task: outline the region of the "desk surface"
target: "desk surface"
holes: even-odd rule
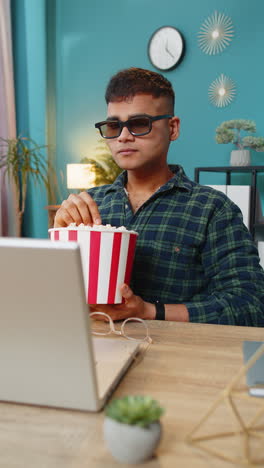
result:
[[[142,361],[132,366],[114,393],[115,397],[127,394],[148,394],[159,401],[167,410],[162,418],[163,428],[163,439],[157,451],[156,457],[139,467],[160,468],[190,467],[195,468],[220,468],[238,466],[228,462],[224,462],[188,445],[184,441],[186,436],[200,419],[218,395],[242,365],[242,340],[264,341],[264,328],[255,328],[163,322],[149,322],[153,343]],[[121,467],[106,449],[102,435],[103,412],[96,414],[12,404],[0,403],[0,466],[7,468],[106,468]],[[223,428],[230,415],[223,410],[213,418],[211,427],[218,430]]]

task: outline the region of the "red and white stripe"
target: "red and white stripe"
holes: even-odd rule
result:
[[[129,284],[132,270],[137,234],[124,231],[115,231],[111,232],[107,231],[90,230],[58,229],[55,228],[49,231],[51,240],[68,241],[76,241],[80,246],[82,264],[87,303],[92,304],[105,304],[122,303],[122,298],[119,290],[121,283]]]

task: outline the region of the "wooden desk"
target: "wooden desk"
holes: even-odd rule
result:
[[[242,364],[242,340],[255,340],[262,341],[264,337],[264,328],[255,328],[164,322],[149,322],[153,343],[140,363],[132,366],[114,393],[115,397],[127,394],[148,394],[155,398],[167,409],[162,419],[164,435],[157,452],[157,457],[144,464],[136,466],[150,468],[220,468],[237,466],[213,457],[185,443],[184,439]],[[126,466],[115,461],[105,447],[102,434],[103,413],[95,414],[11,404],[0,403],[0,466],[6,468],[117,468]],[[211,423],[214,429],[224,425],[230,416],[220,412]]]

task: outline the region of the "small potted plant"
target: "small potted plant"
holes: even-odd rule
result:
[[[106,416],[104,422],[104,438],[107,446],[114,457],[119,461],[125,463],[139,463],[151,457],[161,438],[161,429],[160,418],[164,411],[155,400],[148,396],[126,396],[122,398],[113,400],[106,408]]]
[[[250,120],[240,119],[223,122],[221,125],[216,128],[216,143],[222,144],[233,143],[237,148],[231,152],[230,166],[245,166],[250,165],[250,152],[247,148],[251,148],[259,152],[264,152],[264,137],[246,136],[242,137],[241,132],[242,130],[247,132],[254,133],[256,132],[256,125],[254,121]]]

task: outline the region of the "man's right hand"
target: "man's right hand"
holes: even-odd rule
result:
[[[86,192],[82,192],[79,194],[71,194],[68,198],[62,202],[61,206],[56,213],[54,223],[54,227],[65,227],[72,223],[76,223],[78,225],[82,223],[86,225],[100,224],[102,223],[97,204],[90,195]]]

